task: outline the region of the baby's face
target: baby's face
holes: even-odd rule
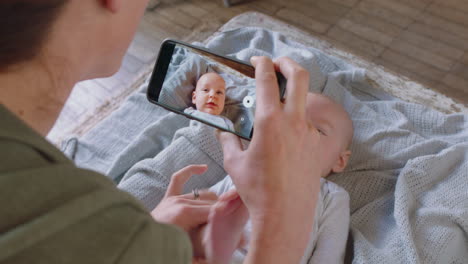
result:
[[[340,172],[346,165],[350,154],[348,148],[353,136],[353,129],[352,122],[343,107],[325,96],[318,94],[309,93],[307,97],[306,110],[306,117],[319,131],[321,135],[320,140],[320,147],[323,160],[321,162],[322,177],[326,176],[331,172]],[[344,164],[339,163],[344,161]]]
[[[223,78],[219,75],[215,73],[207,73],[202,75],[198,81],[195,89],[192,94],[192,102],[196,107],[197,110],[208,113],[214,115],[220,115],[224,108],[225,102],[225,82]]]

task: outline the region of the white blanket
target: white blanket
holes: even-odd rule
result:
[[[446,115],[424,106],[407,103],[372,90],[363,80],[364,72],[339,59],[328,56],[317,50],[286,39],[278,33],[256,28],[243,28],[218,35],[208,43],[207,48],[247,61],[252,55],[265,55],[273,57],[290,56],[310,71],[312,83],[310,89],[331,96],[345,107],[352,117],[355,127],[355,135],[351,149],[353,153],[347,170],[339,175],[332,175],[329,179],[345,188],[351,196],[351,250],[346,253],[353,258],[355,263],[468,263],[468,117],[461,114]],[[117,180],[139,161],[145,159],[154,159],[160,151],[169,145],[176,130],[185,126],[189,123],[147,103],[143,89],[135,94],[117,111],[84,137],[68,141],[64,149],[79,166],[98,170]],[[217,167],[217,172],[222,173],[222,162],[207,155]],[[160,168],[167,173],[175,169]],[[180,156],[184,153],[185,149],[180,149]],[[198,184],[193,183],[186,190]],[[225,174],[213,178],[222,178]]]

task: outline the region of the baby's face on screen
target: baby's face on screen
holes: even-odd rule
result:
[[[198,81],[195,89],[192,94],[192,102],[196,107],[197,110],[208,113],[214,115],[220,115],[224,109],[225,101],[225,82],[223,78],[218,74],[214,73],[206,73],[200,77]]]
[[[322,161],[321,160],[322,178],[332,172],[340,172],[346,167],[350,152],[348,149],[353,136],[353,127],[352,122],[344,108],[324,95],[309,93],[307,96],[306,111],[306,118],[320,131],[320,145]]]

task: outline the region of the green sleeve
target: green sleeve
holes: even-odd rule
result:
[[[79,169],[50,144],[0,107],[0,118],[3,122],[0,133],[0,263],[144,263],[191,263],[192,255],[191,244],[186,233],[177,227],[156,223],[145,209],[131,196],[117,189],[109,179],[92,171]]]

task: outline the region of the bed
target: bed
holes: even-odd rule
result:
[[[356,131],[351,148],[353,154],[346,172],[334,175],[328,179],[347,189],[351,199],[351,223],[346,262],[363,263],[468,263],[468,110],[466,106],[410,80],[342,50],[284,23],[258,13],[246,13],[232,19],[200,45],[245,60],[253,55],[289,56],[300,62],[311,74],[310,91],[324,93],[342,104],[351,115]],[[193,177],[184,191],[211,186],[226,175],[222,167],[222,153],[218,144],[213,141],[213,131],[206,127],[194,125],[188,120],[147,103],[145,93],[146,86],[144,82],[136,91],[119,103],[119,108],[107,116],[99,116],[87,121],[89,127],[64,141],[62,149],[78,166],[95,170],[103,173],[117,182],[130,179],[137,174],[161,176],[161,191],[167,184],[167,176],[190,162],[190,154],[178,159],[173,159],[183,150],[197,157],[197,161],[209,164],[210,170],[202,177]]]

